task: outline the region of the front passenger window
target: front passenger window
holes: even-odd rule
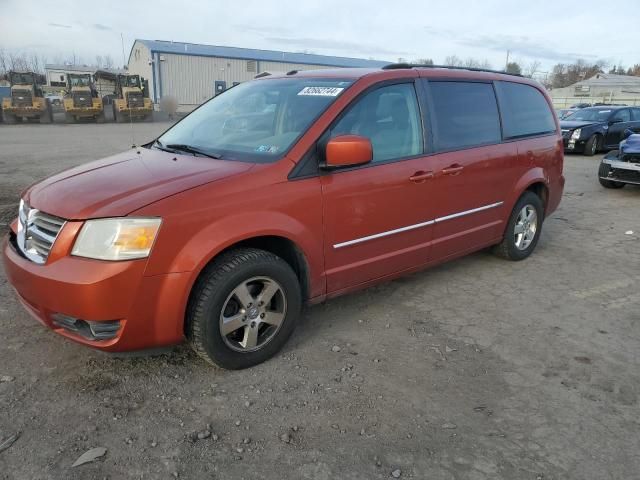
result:
[[[373,147],[373,162],[402,158],[418,155],[423,152],[422,130],[417,99],[413,83],[403,83],[380,88],[366,94],[349,107],[348,111],[334,126],[331,131],[331,137],[350,134],[359,135],[369,138]]]

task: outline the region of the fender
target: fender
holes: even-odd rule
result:
[[[284,238],[292,242],[300,251],[304,257],[308,268],[310,297],[323,295],[325,291],[322,239],[313,233],[310,227],[297,219],[278,211],[260,210],[262,211],[242,212],[226,216],[206,225],[177,249],[168,264],[157,263],[147,270],[146,275],[156,274],[159,267],[163,273],[192,272],[191,284],[193,284],[200,273],[206,265],[224,250],[243,241],[262,236],[275,236]],[[250,231],[246,226],[251,226]]]
[[[505,211],[509,216],[520,196],[531,186],[536,183],[543,183],[548,191],[549,189],[549,177],[546,171],[540,167],[533,167],[525,172],[516,183],[514,187],[505,201]],[[508,217],[504,224],[508,223]]]

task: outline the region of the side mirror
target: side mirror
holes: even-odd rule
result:
[[[636,133],[632,130],[628,128],[624,130],[622,137],[623,140],[628,138],[630,136]]]
[[[335,168],[353,166],[365,164],[371,161],[373,156],[373,151],[371,143],[369,139],[365,137],[356,135],[343,135],[332,138],[327,144],[325,157],[326,159],[326,166],[330,168]]]

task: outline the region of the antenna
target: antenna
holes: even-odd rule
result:
[[[131,112],[129,112],[129,118],[131,138],[131,143],[132,149],[136,147],[134,132],[133,123]],[[124,41],[123,37],[123,33],[121,31],[121,36],[122,58],[122,67],[124,71],[125,61],[126,63],[125,54]],[[123,92],[123,96],[126,103],[128,101]],[[122,86],[120,86],[120,90],[122,91]],[[115,77],[118,78],[118,76]]]

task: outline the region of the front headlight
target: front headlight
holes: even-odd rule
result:
[[[113,218],[90,220],[85,222],[75,242],[71,255],[104,260],[127,260],[144,258],[149,255],[161,224],[161,218]]]
[[[571,139],[574,140],[578,140],[580,137],[581,133],[581,129],[579,128],[575,130],[574,130],[571,135]]]

